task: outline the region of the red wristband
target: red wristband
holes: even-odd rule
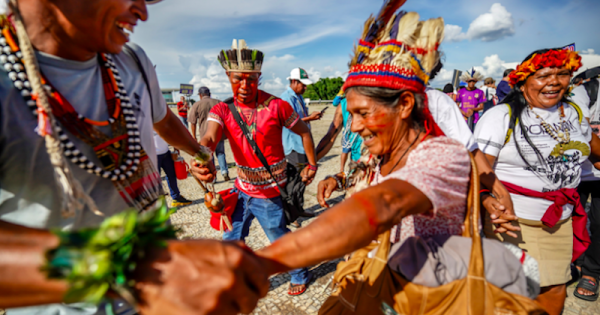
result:
[[[481,194],[484,193],[491,193],[491,191],[487,189],[481,189],[479,193]]]
[[[309,170],[315,171],[315,173],[318,169],[318,166],[314,166],[310,164],[306,165],[308,166]]]

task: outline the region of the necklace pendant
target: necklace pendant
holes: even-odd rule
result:
[[[564,139],[564,133],[562,132],[558,132],[558,137],[562,139]]]

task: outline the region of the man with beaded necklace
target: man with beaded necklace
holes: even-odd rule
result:
[[[60,247],[63,241],[47,229],[74,230],[99,226],[105,218],[132,207],[140,211],[151,208],[163,191],[156,167],[156,156],[153,141],[153,129],[170,144],[194,156],[201,149],[173,112],[166,108],[152,64],[140,46],[126,44],[138,20],[146,21],[148,17],[146,5],[158,1],[124,0],[11,0],[12,14],[1,19],[0,94],[0,308],[8,308],[8,314],[95,314],[98,309],[92,305],[73,305],[60,304],[71,284],[64,280],[49,280],[42,270],[48,250]],[[205,240],[192,241],[168,241],[166,248],[154,247],[147,249],[145,259],[138,261],[132,280],[135,280],[135,298],[141,314],[222,314],[249,313],[268,289],[268,280],[260,265],[247,248],[236,244]],[[129,306],[116,309],[119,314],[133,313]]]

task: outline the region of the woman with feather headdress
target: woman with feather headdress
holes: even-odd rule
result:
[[[257,253],[265,258],[265,265],[271,273],[281,272],[301,266],[306,266],[342,256],[367,245],[380,234],[391,230],[393,242],[400,242],[412,236],[456,235],[462,233],[470,168],[469,153],[462,143],[446,137],[433,120],[427,106],[426,86],[432,71],[439,61],[440,55],[438,47],[443,38],[444,24],[442,17],[421,22],[416,12],[394,12],[405,1],[387,1],[377,19],[370,18],[351,62],[349,75],[343,87],[352,121],[351,131],[358,134],[372,155],[360,185],[366,189],[357,192],[340,204],[327,211],[311,224],[283,237]]]
[[[476,124],[479,119],[479,111],[483,110],[486,99],[485,93],[481,90],[475,87],[475,84],[479,81],[483,80],[483,75],[474,69],[465,72],[461,75],[460,80],[467,83],[467,88],[457,91],[456,101],[460,108],[466,121],[472,116],[473,125]]]

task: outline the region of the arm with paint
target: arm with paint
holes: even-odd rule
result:
[[[342,106],[338,105],[332,122],[326,135],[322,138],[317,146],[316,150],[317,154],[317,160],[322,159],[331,149],[337,137],[342,129],[343,125],[343,119]]]
[[[313,265],[328,260],[337,258],[367,245],[381,233],[390,229],[408,215],[428,212],[434,209],[431,201],[419,190],[407,182],[393,179],[355,194],[349,199],[327,211],[311,224],[293,233],[287,234],[268,247],[256,252],[265,259],[265,263],[270,274],[282,272],[305,266]],[[329,241],[323,243],[324,238]]]

